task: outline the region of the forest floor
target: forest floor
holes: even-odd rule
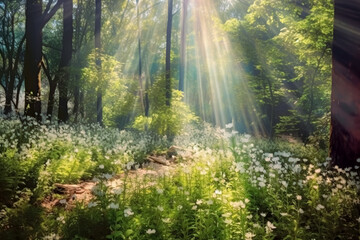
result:
[[[192,151],[173,146],[169,148],[166,154],[158,155],[150,155],[146,157],[146,163],[138,167],[133,167],[125,173],[112,176],[109,175],[105,185],[114,189],[124,187],[124,183],[132,183],[132,185],[127,186],[129,190],[141,187],[142,188],[150,187],[150,185],[148,184],[140,186],[136,183],[141,182],[145,182],[149,183],[156,181],[159,177],[170,174],[175,170],[179,158],[186,161],[192,159]],[[68,184],[54,183],[55,188],[51,194],[44,198],[41,206],[49,212],[51,212],[56,207],[64,207],[64,209],[69,210],[73,209],[79,203],[87,205],[95,198],[94,191],[99,181],[95,180],[83,181],[77,184]]]
[[[24,126],[19,121],[0,120],[0,240],[27,239],[94,239],[171,240],[192,239],[196,240],[211,239],[225,240],[288,239],[334,239],[334,235],[342,239],[357,239],[360,234],[360,177],[357,172],[360,166],[350,169],[328,168],[329,161],[325,152],[310,144],[305,146],[295,138],[289,137],[271,141],[246,135],[231,134],[232,129],[215,129],[209,126],[190,126],[171,143],[164,138],[154,136],[141,132],[102,128],[98,126],[46,126],[42,125]]]

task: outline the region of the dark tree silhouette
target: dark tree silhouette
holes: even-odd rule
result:
[[[101,0],[96,0],[95,3],[96,4],[95,11],[95,46],[96,50],[100,55],[101,49]],[[98,89],[97,94],[97,121],[101,126],[103,123],[103,118],[102,99],[102,89]],[[96,63],[100,72],[101,66],[101,61],[99,57],[96,61]]]
[[[41,94],[41,75],[40,68],[41,70],[42,52],[42,1],[36,0],[26,0],[26,28],[25,32],[26,38],[26,46],[24,67],[25,81],[25,115],[36,118],[40,121],[41,115],[41,102],[40,98]]]
[[[42,30],[46,23],[49,21],[59,8],[63,1],[58,0],[52,9],[51,6],[54,1],[49,1],[43,14],[42,7],[43,3],[42,0],[27,0],[25,13],[26,17],[25,32],[26,43],[25,52],[24,71],[25,79],[25,115],[36,118],[37,120],[41,120],[41,74],[42,50]]]
[[[180,91],[184,91],[184,87],[185,69],[186,47],[186,37],[187,25],[186,27],[187,14],[188,0],[183,0],[182,9],[181,31],[181,38],[180,57],[180,66],[179,85],[179,89]]]
[[[333,57],[331,111],[331,126],[330,149],[330,155],[332,159],[332,164],[343,168],[355,165],[357,159],[360,158],[360,0],[335,0],[335,14],[333,48]]]
[[[58,118],[60,122],[65,122],[69,119],[68,110],[68,87],[70,78],[70,74],[69,69],[72,57],[72,50],[73,28],[73,20],[72,16],[73,12],[73,0],[64,0],[63,7],[63,30],[62,47],[62,51],[60,63],[59,68],[59,99]]]
[[[173,4],[173,0],[168,0],[168,17],[167,26],[166,45],[166,51],[165,76],[165,83],[166,101],[166,105],[170,107],[171,99],[171,62],[170,58],[171,50],[171,39],[172,25],[172,21],[173,13],[172,15]]]

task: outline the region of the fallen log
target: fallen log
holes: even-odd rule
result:
[[[160,164],[167,165],[167,166],[171,164],[166,160],[167,159],[163,156],[148,156],[147,159],[148,160],[152,162],[155,162]]]

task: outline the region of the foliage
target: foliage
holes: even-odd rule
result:
[[[182,91],[173,90],[172,92],[171,107],[166,106],[164,82],[164,78],[159,78],[154,84],[149,91],[149,97],[151,104],[151,114],[149,117],[141,116],[137,117],[134,122],[133,127],[139,130],[148,130],[152,132],[161,136],[168,136],[171,140],[175,136],[180,134],[186,125],[197,121],[198,119],[193,112],[191,112],[188,106],[182,101],[183,95]]]
[[[136,98],[133,93],[136,92],[136,87],[135,82],[127,79],[122,79],[120,70],[121,64],[114,57],[104,54],[100,54],[94,51],[88,56],[88,66],[82,69],[82,77],[86,87],[85,104],[88,116],[87,117],[89,122],[94,122],[96,114],[96,105],[95,105],[97,92],[100,91],[103,97],[103,113],[104,123],[108,126],[123,128],[128,121],[130,120]],[[97,62],[101,63],[101,68],[97,63]]]
[[[257,117],[262,120],[259,124],[264,126],[266,135],[271,135],[275,132],[279,134],[294,134],[301,137],[303,141],[307,142],[309,137],[316,128],[316,123],[330,111],[329,107],[331,71],[331,46],[333,23],[333,1],[323,1],[311,0],[300,3],[289,1],[275,3],[267,0],[256,0],[249,6],[245,19],[229,19],[224,24],[224,29],[229,33],[240,63],[244,68],[252,93],[255,97]],[[242,102],[242,86],[238,86],[238,100]]]
[[[357,172],[358,166],[353,169],[328,168],[329,160],[323,152],[314,147],[280,141],[271,142],[252,138],[248,135],[238,135],[229,124],[226,129],[215,129],[207,125],[187,126],[180,136],[175,136],[174,143],[186,151],[178,156],[178,163],[165,171],[140,177],[132,174],[132,169],[138,168],[144,153],[159,151],[169,144],[143,134],[100,128],[96,126],[41,126],[34,122],[28,130],[33,132],[17,147],[20,138],[15,133],[25,126],[15,120],[1,120],[1,126],[10,125],[16,130],[1,128],[1,140],[0,145],[2,160],[10,168],[2,170],[2,176],[7,176],[19,169],[24,183],[35,182],[34,186],[19,184],[12,197],[0,212],[0,235],[2,239],[162,239],[330,239],[334,236],[346,239],[355,239],[359,234],[358,228],[360,219],[359,202],[360,179]],[[71,211],[67,210],[67,202],[54,207],[49,215],[38,204],[52,192],[52,184],[56,182],[72,183],[93,177],[97,184],[93,190],[94,198],[87,202],[78,202]],[[24,164],[18,167],[9,163],[17,159]],[[151,165],[143,164],[143,169],[154,170]],[[116,172],[123,172],[120,179],[113,177]],[[84,168],[73,167],[75,163]],[[185,156],[191,152],[190,158]]]

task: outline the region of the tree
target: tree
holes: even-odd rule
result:
[[[42,0],[27,0],[25,14],[26,17],[25,30],[26,45],[25,52],[24,73],[25,77],[25,115],[31,117],[41,120],[41,74],[42,50],[42,30],[45,25],[57,11],[62,3],[62,0],[58,0],[55,5],[51,8],[53,1],[51,0],[47,4],[44,14],[42,10]]]
[[[360,158],[360,13],[360,0],[351,0],[345,1],[339,0],[335,0],[334,4],[335,13],[333,46],[332,47],[333,56],[332,83],[331,110],[331,125],[330,148],[330,155],[332,159],[332,164],[343,168],[355,165],[357,159]]]
[[[2,60],[2,65],[0,77],[0,85],[4,88],[6,97],[5,100],[5,104],[4,113],[8,114],[12,112],[12,106],[13,104],[17,110],[17,103],[13,101],[14,90],[16,86],[16,81],[18,78],[18,85],[21,84],[21,80],[18,76],[18,70],[20,70],[21,56],[23,52],[23,45],[25,38],[22,29],[19,29],[17,26],[19,22],[19,18],[21,18],[22,10],[21,2],[19,0],[15,1],[3,1],[3,4],[0,9],[0,15],[3,15],[0,18],[2,25],[0,32],[1,39],[0,44],[3,47],[0,47],[0,53]],[[19,30],[21,34],[16,34]]]
[[[25,64],[24,62],[25,80],[25,115],[36,118],[39,120],[41,119],[41,102],[40,98],[41,94],[41,72],[40,72],[42,57],[42,1],[34,0],[26,0],[26,28],[25,32],[26,38]]]
[[[101,0],[96,0],[95,3],[96,4],[95,9],[95,48],[99,55],[101,52]],[[103,124],[102,103],[102,90],[100,87],[97,92],[97,101],[96,105],[97,107],[97,122],[101,125]],[[97,66],[100,72],[101,66],[101,62],[100,58],[97,58],[96,61]]]
[[[70,78],[69,67],[70,69],[70,64],[72,57],[72,51],[73,29],[73,21],[72,17],[73,11],[73,0],[64,0],[63,7],[63,27],[62,48],[61,59],[59,67],[58,77],[59,81],[59,100],[58,117],[59,121],[63,122],[67,121],[69,117],[68,112],[68,105],[67,107],[68,99],[68,87]]]
[[[173,0],[168,0],[168,18],[167,25],[166,44],[166,54],[165,71],[165,75],[166,103],[167,106],[170,106],[171,98],[171,92],[172,94],[171,87],[171,69],[170,71],[171,63],[170,55],[171,53],[171,39],[172,25],[172,21],[173,13],[172,15],[173,4]]]
[[[141,105],[144,111],[146,117],[147,115],[148,117],[148,109],[147,105],[145,108],[145,103],[143,93],[142,73],[142,64],[141,39],[140,19],[139,8],[139,0],[136,0],[137,19],[138,37],[138,70],[139,88],[139,93]]]
[[[179,89],[180,91],[184,91],[184,86],[185,70],[185,66],[186,46],[186,36],[187,28],[186,24],[187,20],[187,16],[188,0],[183,0],[182,10],[181,29],[181,36],[180,63],[180,68],[179,85]]]
[[[72,65],[73,81],[71,86],[73,87],[74,105],[73,107],[74,121],[77,122],[80,113],[83,118],[84,116],[84,87],[81,83],[81,69],[86,66],[86,57],[89,53],[93,46],[91,42],[94,36],[93,31],[94,24],[91,24],[94,18],[94,14],[93,10],[96,3],[92,1],[78,0],[74,13],[74,42],[73,40],[74,55],[72,61]]]

